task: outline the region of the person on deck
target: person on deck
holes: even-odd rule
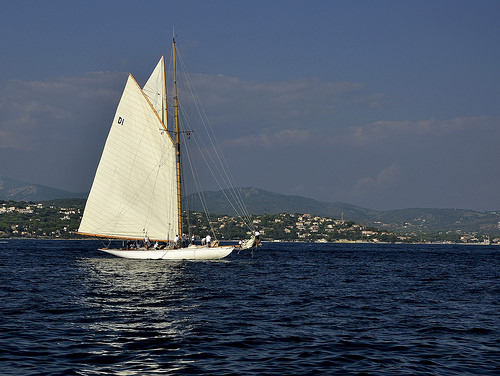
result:
[[[258,246],[260,242],[260,233],[257,229],[255,232],[255,246]]]
[[[206,237],[206,241],[207,247],[210,247],[211,245],[211,239],[210,235],[207,235]]]
[[[179,248],[179,237],[177,234],[174,239],[174,248],[177,249]]]

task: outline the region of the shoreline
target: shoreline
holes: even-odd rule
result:
[[[266,240],[265,240],[260,243],[282,243],[305,244],[361,244],[384,245],[460,245],[483,246],[500,246],[500,243],[481,243],[449,242],[373,242],[360,240],[358,241],[343,241],[325,242],[317,241],[313,242],[301,241]],[[85,238],[67,238],[33,237],[7,237],[5,238],[0,238],[0,244],[13,240],[27,240],[48,241],[46,240],[55,241],[97,241],[103,239]],[[227,240],[223,242],[236,242],[239,240]]]

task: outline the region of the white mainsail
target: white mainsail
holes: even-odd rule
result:
[[[172,240],[178,230],[178,219],[176,169],[176,148],[161,118],[165,110],[161,103],[164,99],[164,85],[163,70],[163,56],[144,88],[149,94],[142,90],[131,74],[128,79],[111,127],[87,202],[79,230],[80,233],[109,237],[140,239],[147,235],[151,240]],[[153,101],[156,97],[161,97],[160,101]]]

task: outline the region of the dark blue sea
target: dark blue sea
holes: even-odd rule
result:
[[[177,262],[128,260],[113,257],[97,251],[100,241],[0,240],[0,375],[334,375],[500,375],[500,247],[455,245],[391,245],[266,243],[256,252],[243,251],[221,261]]]

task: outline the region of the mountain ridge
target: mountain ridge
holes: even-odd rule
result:
[[[237,215],[225,196],[231,197],[235,193],[244,203],[249,214],[260,215],[266,214],[295,213],[306,214],[354,221],[363,225],[386,229],[391,231],[423,233],[452,232],[465,231],[500,235],[500,210],[483,212],[464,209],[412,208],[379,211],[341,202],[326,202],[300,196],[276,193],[253,187],[245,187],[232,190],[203,192],[209,213],[228,215],[232,216]],[[56,199],[86,199],[89,193],[76,193],[37,184],[27,183],[0,175],[0,200],[25,201],[48,201]],[[185,197],[184,207],[196,211],[205,211],[198,194],[190,194]]]
[[[46,201],[55,199],[70,198],[86,198],[88,194],[86,193],[77,193],[64,190],[43,185],[30,183],[4,176],[0,176],[0,200],[25,201]]]
[[[364,225],[387,229],[392,231],[421,233],[459,231],[473,231],[492,234],[500,234],[500,210],[483,212],[465,209],[413,208],[379,211],[341,202],[330,203],[300,196],[282,194],[270,192],[257,188],[235,188],[236,195],[241,197],[250,214],[262,214],[297,213],[329,217],[338,219],[351,220]],[[227,202],[226,196],[232,196],[232,190],[212,191],[203,192],[209,213],[232,215],[236,214],[234,210]],[[187,201],[191,201],[191,209],[197,211],[204,211],[197,194],[188,195]]]

